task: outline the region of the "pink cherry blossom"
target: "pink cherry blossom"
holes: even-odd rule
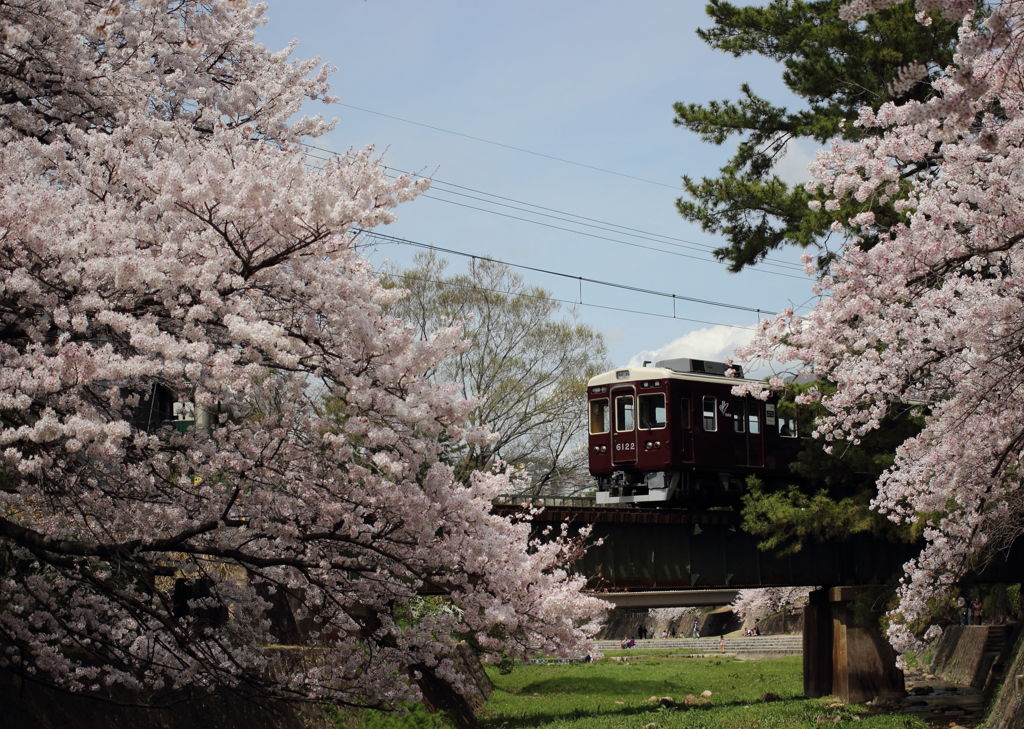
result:
[[[920,555],[907,565],[888,635],[898,649],[913,647],[917,635],[925,634],[935,601],[949,597],[960,574],[983,565],[1019,535],[1024,514],[1021,481],[1024,451],[1024,394],[1020,385],[1024,368],[1024,74],[1021,69],[1024,5],[1020,0],[999,2],[977,28],[973,24],[974,2],[963,0],[916,0],[921,22],[934,15],[963,20],[956,62],[934,83],[936,94],[928,103],[886,104],[875,115],[866,109],[857,123],[878,129],[881,135],[853,143],[839,143],[819,153],[811,170],[828,204],[865,203],[844,230],[850,238],[842,256],[816,285],[822,299],[808,316],[786,315],[764,325],[750,353],[803,363],[804,373],[836,384],[837,392],[821,399],[829,413],[817,425],[817,433],[827,439],[859,440],[893,410],[918,409],[924,414],[925,429],[899,446],[894,465],[880,478],[874,506],[895,521],[921,524],[926,544]],[[899,171],[921,170],[901,180],[910,190],[894,204],[901,220],[879,232],[879,242],[867,251],[858,246],[859,228],[877,225],[870,206],[892,200]],[[844,7],[851,20],[894,3],[890,0],[858,0]]]
[[[491,498],[514,488],[501,469],[459,484],[442,460],[443,443],[487,436],[464,424],[470,405],[423,374],[461,347],[456,330],[421,341],[383,310],[397,293],[384,289],[353,245],[360,229],[389,223],[395,206],[426,189],[423,180],[387,178],[371,150],[354,151],[315,170],[308,169],[300,140],[328,132],[331,123],[299,114],[303,102],[328,98],[327,68],[267,50],[253,40],[263,7],[236,0],[35,1],[0,4],[0,596],[0,664],[44,675],[77,692],[117,684],[141,691],[222,685],[288,698],[384,706],[418,697],[414,674],[428,669],[460,689],[465,681],[450,658],[452,642],[464,639],[485,653],[523,656],[538,650],[569,656],[582,651],[601,602],[578,594],[583,580],[567,571],[580,543],[567,537],[532,542],[530,519],[510,520],[490,513]],[[268,618],[271,605],[290,607],[308,651],[304,660],[281,660],[279,625]],[[159,399],[166,396],[193,407],[197,426],[178,434]],[[187,606],[173,603],[175,579],[197,586]]]

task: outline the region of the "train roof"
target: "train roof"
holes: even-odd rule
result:
[[[623,381],[662,379],[670,379],[727,384],[736,384],[753,381],[742,377],[742,369],[738,366],[732,367],[738,372],[736,377],[728,377],[725,372],[730,368],[729,364],[686,358],[658,361],[653,366],[625,367],[614,369],[594,376],[588,382],[588,387],[613,384]]]

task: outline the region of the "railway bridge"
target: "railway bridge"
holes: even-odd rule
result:
[[[592,539],[597,542],[575,567],[588,578],[589,589],[619,606],[642,607],[688,606],[729,603],[739,588],[816,585],[804,614],[803,652],[805,693],[809,696],[835,695],[856,703],[904,690],[902,673],[895,668],[895,654],[879,632],[876,617],[864,619],[852,606],[855,600],[873,588],[895,585],[906,561],[918,553],[921,545],[887,541],[865,535],[855,535],[846,540],[807,544],[798,553],[783,555],[759,549],[758,538],[742,530],[736,512],[596,506],[590,498],[536,500],[533,505],[542,509],[534,520],[539,527],[562,522],[577,528],[590,527]],[[1024,579],[1024,548],[1019,544],[1005,556],[992,562],[977,579],[986,582],[1018,582]],[[522,508],[522,500],[511,497],[496,499],[494,510],[510,514]]]

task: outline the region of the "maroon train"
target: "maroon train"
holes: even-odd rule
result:
[[[795,418],[781,416],[773,399],[766,401],[731,395],[732,388],[744,380],[726,376],[727,364],[693,359],[671,359],[650,366],[622,368],[597,375],[588,381],[589,439],[589,469],[598,482],[597,504],[633,503],[707,505],[735,502],[742,493],[747,476],[756,475],[768,484],[788,477],[787,465],[798,455],[799,435]]]

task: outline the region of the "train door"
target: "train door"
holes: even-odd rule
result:
[[[612,389],[610,394],[613,408],[612,449],[612,464],[636,463],[637,458],[636,403],[635,388],[631,386],[620,386]]]
[[[683,397],[680,401],[680,416],[678,420],[679,425],[678,429],[679,437],[679,456],[683,462],[693,463],[694,459],[694,443],[693,422],[691,407],[691,402],[689,397]]]
[[[764,448],[762,420],[760,412],[760,403],[750,398],[736,398],[724,401],[726,404],[724,412],[732,422],[731,449],[732,461],[735,465],[758,468],[764,466]]]
[[[747,464],[752,467],[764,467],[765,463],[764,442],[764,420],[761,413],[761,403],[751,398],[743,398],[743,411],[746,421],[746,438]]]

